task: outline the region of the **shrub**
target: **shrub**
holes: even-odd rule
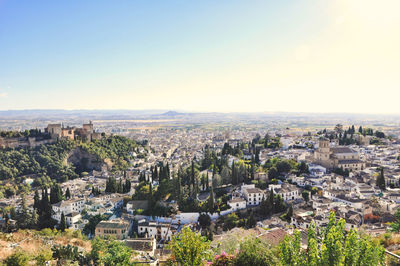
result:
[[[51,250],[43,250],[35,257],[36,263],[37,266],[42,266],[46,265],[46,262],[52,260],[52,255],[53,255]]]
[[[7,258],[5,261],[5,265],[10,266],[23,266],[27,265],[30,258],[26,253],[21,251],[17,251],[8,257]]]
[[[235,265],[235,256],[233,255],[228,254],[224,252],[223,251],[220,255],[216,255],[212,264],[212,265],[221,266],[231,266]]]

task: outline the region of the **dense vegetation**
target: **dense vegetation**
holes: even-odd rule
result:
[[[295,231],[294,236],[286,236],[285,240],[280,246],[280,259],[283,265],[330,265],[334,266],[339,265],[385,265],[385,250],[379,243],[375,243],[369,238],[365,236],[360,236],[355,230],[345,231],[345,222],[342,218],[337,222],[334,212],[331,212],[328,225],[324,228],[320,234],[317,234],[315,224],[312,223],[308,230],[307,245],[307,250],[301,249],[301,237],[299,231]]]
[[[5,138],[15,138],[32,137],[46,139],[46,138],[50,138],[50,135],[45,133],[38,129],[29,129],[31,130],[26,130],[21,132],[19,131],[1,131],[0,129],[0,137]]]
[[[79,177],[81,171],[71,164],[66,164],[67,155],[75,148],[81,148],[100,159],[98,160],[110,159],[113,164],[113,171],[125,171],[129,166],[129,161],[131,157],[131,153],[137,145],[134,141],[120,136],[113,136],[90,142],[86,142],[66,140],[61,140],[53,144],[44,145],[34,148],[21,148],[0,150],[0,180],[4,180],[3,186],[0,186],[0,196],[10,196],[27,189],[21,185],[15,189],[13,184],[22,184],[28,175],[34,178],[33,186],[46,186],[50,185],[51,181],[62,182]]]
[[[361,126],[356,130],[354,125],[353,125],[347,129],[343,129],[343,127],[341,124],[337,124],[334,129],[334,131],[329,132],[325,129],[317,133],[325,136],[325,137],[331,139],[329,140],[337,139],[340,145],[354,145],[352,144],[360,145],[359,139],[355,137],[357,135],[368,136],[372,137],[370,144],[380,145],[384,142],[381,141],[387,137],[382,131],[377,130],[375,131],[371,128],[364,128]]]
[[[127,246],[122,242],[116,241],[113,239],[104,239],[96,238],[89,242],[81,235],[80,231],[74,231],[66,229],[64,232],[49,229],[45,229],[40,231],[21,231],[16,234],[25,238],[28,243],[24,249],[18,248],[3,261],[5,266],[14,265],[22,266],[31,265],[111,265],[134,265],[134,257],[135,253]],[[12,234],[8,235],[0,233],[0,239],[8,241],[8,238],[14,236]],[[52,243],[50,246],[49,241]]]
[[[364,265],[368,266],[377,265],[385,265],[385,250],[378,242],[359,234],[354,230],[346,231],[344,227],[345,223],[343,219],[336,221],[335,213],[331,212],[329,222],[326,228],[321,228],[321,233],[318,233],[313,223],[308,231],[307,246],[305,249],[302,248],[300,232],[296,230],[293,236],[287,235],[282,243],[277,247],[272,247],[261,240],[257,238],[250,238],[246,239],[239,244],[240,248],[231,254],[223,252],[219,255],[212,257],[213,251],[207,238],[186,228],[173,238],[169,247],[172,252],[171,261],[180,263],[182,265],[201,265],[206,263],[214,265],[288,265],[302,265],[306,266],[329,265],[333,266],[346,265]]]
[[[137,146],[136,142],[130,139],[120,136],[112,136],[107,138],[103,138],[99,140],[95,140],[91,142],[85,142],[79,143],[79,147],[83,148],[91,154],[97,156],[100,160],[109,159],[114,163],[113,171],[122,171],[126,170],[129,166],[129,161],[132,157],[131,158],[131,154]]]

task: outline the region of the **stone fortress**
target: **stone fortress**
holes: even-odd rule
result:
[[[65,127],[61,124],[50,124],[45,128],[45,132],[39,136],[35,137],[24,137],[6,138],[0,137],[0,149],[10,148],[25,147],[35,147],[40,145],[53,143],[61,139],[68,139],[72,140],[79,139],[89,141],[102,138],[102,133],[95,132],[92,121],[87,124],[83,124],[82,128],[76,127]]]
[[[74,127],[65,127],[61,124],[49,124],[47,128],[45,130],[46,133],[50,134],[51,138],[54,139],[71,139],[69,140],[80,139],[90,141],[97,139],[100,139],[102,135],[101,133],[95,133],[92,121],[91,121],[87,124],[83,124],[82,128]]]

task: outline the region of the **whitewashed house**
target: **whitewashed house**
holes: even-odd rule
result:
[[[54,219],[59,223],[61,220],[61,216],[63,212],[65,216],[71,213],[76,212],[80,213],[84,208],[85,204],[85,200],[83,199],[74,199],[76,200],[72,200],[62,201],[58,203],[52,205],[53,214],[52,217]]]
[[[241,210],[246,208],[246,200],[242,198],[234,198],[228,201],[228,205],[230,206],[233,211]]]

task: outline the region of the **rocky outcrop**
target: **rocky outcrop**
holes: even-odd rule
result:
[[[68,155],[65,163],[74,165],[76,167],[77,171],[77,172],[90,171],[94,170],[97,171],[101,171],[106,169],[109,170],[112,168],[112,164],[111,160],[105,159],[106,160],[102,160],[97,156],[95,155],[90,153],[84,149],[80,147],[73,149]]]

